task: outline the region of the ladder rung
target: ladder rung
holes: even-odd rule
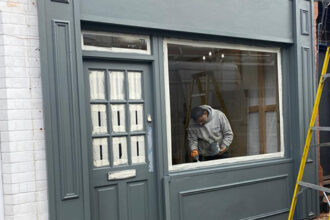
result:
[[[311,130],[326,131],[330,131],[330,127],[311,127]]]
[[[191,97],[197,97],[206,96],[206,93],[200,93],[196,94],[192,94]]]
[[[330,146],[330,142],[325,142],[327,143],[314,144],[310,146],[317,147],[329,147]]]
[[[318,185],[306,182],[300,181],[298,184],[298,185],[309,188],[320,191],[328,193],[330,193],[330,188],[323,187]]]
[[[327,79],[328,78],[330,78],[330,73],[326,73],[328,74],[323,75],[323,81]]]

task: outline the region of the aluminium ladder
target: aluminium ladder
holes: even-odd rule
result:
[[[312,114],[308,131],[304,147],[304,149],[297,178],[294,192],[291,204],[290,212],[287,220],[292,220],[293,218],[296,205],[299,194],[301,194],[300,187],[303,191],[306,188],[308,188],[322,192],[326,199],[329,207],[329,220],[330,220],[330,202],[326,193],[330,194],[330,188],[328,188],[317,185],[311,183],[303,182],[302,179],[309,150],[311,142],[312,134],[313,130],[324,131],[330,131],[330,127],[314,127],[315,121],[318,111],[318,109],[325,80],[330,77],[329,73],[326,74],[328,67],[330,56],[330,46],[328,45],[323,65],[319,83],[316,96]],[[322,144],[318,144],[319,147],[325,146],[329,146],[329,143]]]

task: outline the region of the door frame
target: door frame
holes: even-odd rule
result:
[[[164,123],[165,121],[164,116],[161,110],[161,95],[160,93],[164,86],[161,83],[161,71],[162,73],[160,62],[162,50],[162,39],[154,36],[150,36],[151,44],[151,55],[132,54],[91,51],[82,51],[82,64],[81,73],[84,74],[84,68],[85,63],[98,61],[107,62],[139,63],[149,65],[151,74],[152,74],[150,83],[152,83],[151,88],[153,95],[152,106],[154,115],[153,118],[153,138],[154,150],[153,154],[154,160],[154,167],[156,190],[156,196],[158,212],[158,219],[165,219],[164,206],[163,178],[165,174],[167,166],[167,151],[164,144],[164,133],[166,128]],[[87,138],[83,138],[85,149],[82,149],[84,157],[83,160],[83,166],[88,168],[88,186],[84,186],[86,191],[88,187],[88,195],[85,201],[90,203],[85,206],[92,210],[92,202],[91,204],[92,196],[91,184],[92,178],[92,163],[89,151],[89,139],[90,123],[85,121],[86,126],[85,130],[85,134]],[[85,108],[85,114],[88,114],[89,101],[87,99],[88,92],[87,90],[89,81],[87,76],[83,75],[82,77],[84,81],[84,95],[79,97]]]

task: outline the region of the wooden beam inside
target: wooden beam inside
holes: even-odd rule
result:
[[[260,154],[265,154],[266,152],[266,119],[265,114],[266,116],[265,109],[265,85],[264,70],[264,66],[262,65],[258,65],[258,87],[259,87],[258,91],[258,95],[259,121],[259,140]],[[263,63],[264,61],[262,57],[263,56],[258,56],[258,63]]]

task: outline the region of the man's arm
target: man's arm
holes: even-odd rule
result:
[[[198,138],[195,130],[190,127],[189,127],[187,131],[188,133],[188,138],[187,136],[188,144],[189,148],[191,152],[190,154],[193,158],[197,156],[198,156]]]
[[[223,135],[223,139],[221,144],[221,148],[224,147],[227,149],[229,149],[228,148],[232,142],[233,138],[233,133],[229,122],[225,114],[221,113],[220,116],[220,122],[221,130]]]

